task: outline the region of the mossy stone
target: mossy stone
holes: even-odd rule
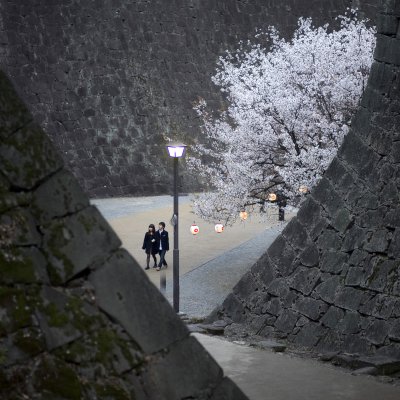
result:
[[[23,290],[18,288],[4,287],[0,287],[0,306],[7,310],[8,321],[4,318],[2,322],[3,328],[8,332],[15,331],[15,330],[31,326],[32,322],[32,315],[33,311],[32,304],[37,304],[37,290],[33,287],[29,290]]]
[[[96,393],[98,397],[99,400],[134,400],[135,398],[124,389],[121,387],[114,384],[108,384],[106,385],[97,385],[96,388]]]
[[[13,344],[26,354],[32,356],[36,355],[45,350],[45,344],[44,339],[39,329],[34,328],[28,328],[30,329],[21,330],[16,333],[13,339]]]
[[[10,249],[8,255],[7,255],[0,251],[0,265],[2,266],[0,269],[0,284],[11,284],[20,283],[27,284],[36,282],[35,270],[32,261],[23,257],[19,251],[15,249]]]
[[[63,361],[57,358],[46,357],[42,359],[34,374],[34,383],[35,389],[46,394],[53,395],[54,398],[60,397],[65,399],[74,400],[80,400],[82,397],[82,385],[75,371]]]

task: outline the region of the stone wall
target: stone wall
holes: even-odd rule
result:
[[[240,328],[257,335],[284,338],[294,345],[322,352],[337,351],[396,359],[399,367],[400,353],[400,38],[400,1],[386,0],[384,13],[378,19],[378,41],[368,85],[360,108],[353,121],[351,130],[325,175],[309,195],[295,218],[291,221],[265,254],[240,281],[225,301],[218,314],[234,323],[226,330],[231,333]]]
[[[351,6],[358,6],[364,14],[374,19],[379,0],[360,1],[342,0],[321,1],[317,0],[151,0],[54,0],[50,2],[41,0],[0,1],[0,65],[16,85],[17,90],[32,112],[37,122],[43,126],[86,192],[93,196],[166,193],[169,187],[169,173],[171,166],[166,156],[164,135],[171,137],[177,136],[190,144],[199,139],[199,121],[192,109],[193,102],[200,97],[205,98],[213,109],[223,108],[223,103],[210,79],[215,70],[217,60],[227,49],[236,50],[239,41],[254,37],[256,29],[274,25],[286,36],[293,31],[299,16],[312,16],[317,24],[328,22]],[[184,180],[185,190],[194,190],[198,186],[195,179],[186,176]]]
[[[247,399],[229,379],[225,378],[219,366],[193,337],[162,295],[150,282],[135,260],[121,247],[120,241],[96,208],[92,206],[75,179],[64,167],[60,155],[17,97],[8,79],[0,71],[0,361],[0,398],[11,400],[33,399],[42,400],[147,400],[208,399],[212,400]]]

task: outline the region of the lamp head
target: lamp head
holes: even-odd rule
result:
[[[170,157],[177,158],[183,157],[185,155],[185,151],[187,146],[184,144],[175,142],[171,142],[167,144],[167,149]]]

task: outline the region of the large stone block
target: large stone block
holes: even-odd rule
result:
[[[339,274],[343,271],[344,266],[348,259],[348,255],[342,252],[327,251],[324,254],[321,261],[320,267],[322,272],[328,272],[332,274]]]
[[[388,251],[388,255],[391,257],[398,259],[400,258],[400,228],[396,228],[396,229],[393,235]]]
[[[389,244],[390,239],[389,238],[389,232],[386,230],[381,229],[374,232],[369,241],[365,244],[364,249],[370,252],[378,253],[382,253],[386,252],[387,249]]]
[[[336,329],[337,325],[338,325],[339,321],[341,321],[345,314],[345,312],[341,309],[337,307],[333,306],[331,306],[327,311],[320,321],[323,325],[332,329]]]
[[[310,240],[308,236],[307,232],[303,227],[301,223],[296,219],[298,218],[293,218],[288,224],[283,231],[282,235],[290,245],[292,247],[299,249],[303,249],[310,244]]]
[[[290,275],[293,271],[295,267],[293,262],[295,258],[295,253],[293,249],[286,241],[283,236],[279,236],[272,244],[269,248],[267,252],[269,257],[271,261],[274,265],[278,274],[285,276]]]
[[[316,321],[328,310],[328,306],[325,302],[308,297],[299,297],[292,307],[301,314],[305,315],[305,316],[314,321]]]
[[[260,282],[264,283],[266,286],[269,285],[276,276],[276,273],[275,268],[273,268],[272,264],[267,254],[264,254],[256,263],[251,269],[251,272],[256,279]]]
[[[316,245],[313,244],[308,246],[300,253],[300,261],[302,265],[309,267],[313,267],[317,266],[319,262],[319,258],[320,258],[318,249]]]
[[[65,215],[76,213],[89,205],[89,201],[87,197],[72,174],[66,170],[62,170],[54,175],[39,186],[34,192],[32,206],[34,212],[41,224],[44,224],[52,219],[67,216]]]
[[[317,284],[320,278],[320,271],[316,268],[312,268],[298,267],[292,277],[290,277],[289,281],[289,286],[299,292],[305,295],[309,295],[313,290]]]
[[[338,276],[332,276],[332,277],[321,283],[315,288],[315,292],[318,294],[321,299],[328,303],[333,304],[336,297],[336,295],[341,286],[342,282],[341,278]]]
[[[8,212],[0,215],[0,226],[2,227],[1,236],[2,248],[4,245],[7,249],[7,245],[20,246],[39,246],[41,243],[41,237],[37,229],[36,222],[27,208],[17,208],[11,210]]]
[[[397,341],[400,341],[400,319],[396,319],[398,320],[390,320],[391,327],[388,334],[390,339]]]
[[[153,356],[153,361],[146,371],[143,375],[146,390],[149,394],[149,398],[172,399],[206,398],[212,395],[215,388],[222,384],[222,371],[220,367],[198,342],[194,337],[188,337],[187,338],[171,343],[164,352]],[[183,363],[182,359],[190,359],[191,363]]]
[[[338,250],[340,247],[342,243],[342,238],[332,229],[327,229],[322,232],[322,234],[318,237],[317,244],[318,248],[323,252],[333,250]]]
[[[237,323],[243,322],[245,319],[245,310],[243,305],[241,301],[232,293],[230,293],[224,301],[222,305],[222,309],[227,316]]]
[[[369,325],[366,331],[366,337],[369,341],[375,345],[379,345],[383,344],[385,340],[388,335],[388,333],[390,325],[385,321],[376,319]]]
[[[316,346],[319,340],[326,334],[327,330],[326,328],[316,323],[311,322],[301,328],[300,332],[295,336],[294,341],[297,345],[302,346],[309,348]]]
[[[37,308],[36,313],[40,328],[43,333],[46,343],[46,348],[50,351],[76,340],[85,334],[90,332],[89,326],[91,323],[93,331],[98,326],[96,318],[92,315],[85,315],[88,323],[85,327],[84,331],[81,330],[78,321],[83,314],[83,307],[74,306],[74,299],[65,295],[61,292],[45,285],[42,289],[40,297],[42,302]]]
[[[387,63],[396,65],[400,65],[400,56],[398,53],[398,39],[387,36],[386,35],[378,34],[377,37],[379,41],[379,46],[376,46],[374,56],[375,60]]]
[[[281,331],[288,334],[292,332],[296,324],[296,323],[300,317],[299,314],[291,310],[287,309],[285,309],[279,316],[275,323],[275,327]]]
[[[94,288],[97,305],[108,315],[121,324],[132,338],[134,338],[141,348],[148,353],[154,353],[167,348],[173,343],[183,339],[188,335],[188,331],[173,310],[163,295],[157,291],[133,258],[125,250],[118,250],[112,257],[90,274],[89,279]]]
[[[336,214],[340,210],[344,208],[344,204],[342,199],[340,195],[336,191],[334,187],[331,183],[327,178],[323,177],[315,187],[313,190],[313,196],[315,200],[323,204],[325,209],[331,214]]]
[[[349,287],[342,287],[337,293],[334,300],[335,304],[340,307],[352,311],[357,311],[360,305],[363,298],[364,291]]]
[[[76,214],[59,219],[53,220],[42,227],[44,244],[44,249],[49,261],[48,267],[50,278],[53,284],[58,284],[63,283],[72,278],[87,268],[94,266],[96,263],[104,261],[109,257],[110,253],[116,250],[121,244],[119,239],[99,212],[95,207],[89,207]]]
[[[47,262],[43,254],[35,247],[23,247],[10,251],[8,255],[4,248],[0,253],[0,285],[31,284],[48,284],[49,280],[46,267],[47,266]]]
[[[233,289],[233,293],[237,296],[241,298],[245,298],[249,296],[259,289],[257,284],[255,281],[251,272],[248,272],[238,283]]]
[[[355,334],[360,332],[361,328],[361,317],[359,313],[357,312],[349,312],[349,310],[338,324],[337,323],[336,329],[345,334]]]

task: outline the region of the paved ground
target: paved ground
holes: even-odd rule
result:
[[[230,377],[244,392],[252,400],[378,400],[400,400],[400,387],[379,382],[377,378],[366,376],[353,376],[349,372],[333,366],[309,359],[296,358],[288,354],[276,353],[269,351],[261,350],[233,343],[214,337],[198,334],[193,334],[197,338],[222,367],[226,375]]]
[[[255,238],[255,244],[263,240],[258,235],[264,236],[265,229],[278,225],[277,215],[273,215],[265,221],[260,221],[259,217],[254,217],[250,214],[249,219],[244,223],[239,221],[231,227],[227,227],[223,233],[217,234],[214,230],[214,223],[208,223],[197,218],[192,211],[189,196],[181,196],[179,209],[180,215],[179,229],[180,251],[180,272],[181,278],[188,272],[239,246],[250,239]],[[173,198],[169,196],[157,196],[155,197],[131,198],[117,198],[96,200],[92,201],[100,210],[121,239],[124,247],[132,254],[141,266],[145,268],[145,252],[141,249],[144,235],[150,222],[156,225],[161,221],[167,222],[166,228],[170,234],[170,246],[171,250],[173,246],[172,234],[173,229],[169,222],[172,215]],[[146,271],[149,279],[159,288],[160,274],[154,269]],[[166,257],[169,267],[166,272],[168,283],[172,277],[172,251],[169,251]],[[190,227],[195,219],[200,229],[200,233],[195,237],[190,234]]]
[[[217,305],[220,305],[236,284],[240,279],[261,256],[266,250],[283,228],[283,225],[265,230],[246,242],[227,252],[201,265],[182,276],[180,280],[181,289],[180,304],[180,311],[186,313],[189,317],[203,318],[210,314]],[[172,284],[170,279],[167,283],[167,296],[172,302]]]

